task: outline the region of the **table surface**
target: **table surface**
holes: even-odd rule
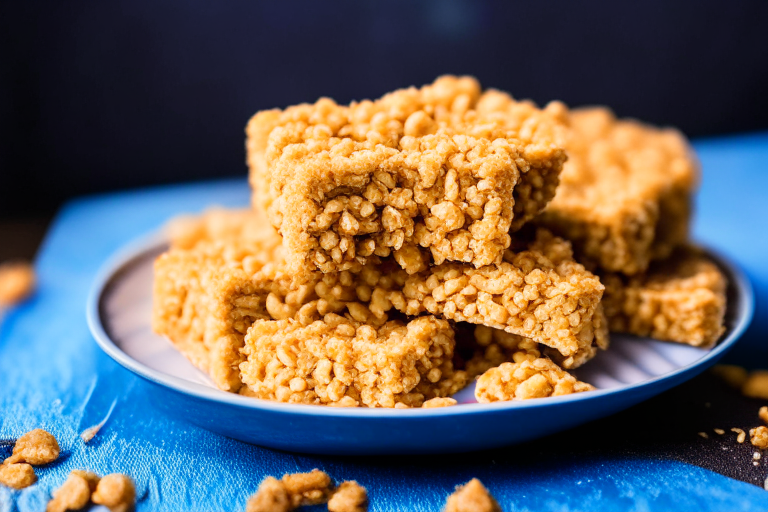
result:
[[[368,488],[372,511],[438,511],[455,485],[478,476],[500,501],[504,510],[768,510],[768,494],[761,488],[768,473],[768,462],[753,466],[751,445],[738,445],[730,436],[702,438],[695,433],[716,427],[756,426],[758,401],[740,397],[707,374],[623,413],[554,436],[504,449],[461,456],[363,457],[318,457],[272,451],[221,437],[160,413],[149,405],[150,387],[102,354],[87,329],[84,310],[88,292],[100,266],[121,246],[157,228],[175,214],[199,211],[210,205],[239,206],[248,204],[248,188],[244,179],[164,187],[82,198],[68,203],[56,217],[35,259],[40,289],[27,303],[6,312],[0,327],[0,439],[10,439],[39,426],[57,435],[63,452],[58,462],[38,470],[39,484],[18,492],[0,486],[0,512],[44,510],[50,491],[61,484],[71,469],[87,468],[100,473],[124,472],[136,479],[139,497],[137,511],[239,511],[264,476],[322,468],[337,480],[354,479]],[[743,266],[755,286],[757,302],[754,323],[727,358],[748,366],[768,366],[768,132],[695,141],[704,168],[693,237],[726,253]],[[78,433],[106,418],[104,426],[91,442],[84,445]],[[6,456],[11,447],[0,443],[0,457]]]

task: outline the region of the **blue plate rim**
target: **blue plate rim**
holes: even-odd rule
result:
[[[99,347],[118,364],[141,378],[179,393],[203,400],[226,404],[235,407],[279,413],[315,416],[369,418],[396,418],[400,419],[453,416],[544,407],[566,403],[591,401],[622,393],[637,392],[664,382],[677,379],[697,370],[703,371],[715,362],[737,342],[751,324],[754,312],[754,292],[751,282],[739,265],[719,251],[701,244],[696,244],[725,269],[733,281],[742,307],[731,332],[703,357],[690,364],[639,383],[614,388],[541,399],[505,402],[460,404],[451,407],[400,409],[355,407],[347,408],[300,404],[288,404],[234,394],[176,377],[150,368],[132,358],[120,349],[108,335],[101,320],[100,303],[104,292],[115,277],[134,260],[167,245],[167,238],[162,230],[139,238],[125,245],[106,261],[99,270],[90,290],[86,305],[86,317],[89,329]]]

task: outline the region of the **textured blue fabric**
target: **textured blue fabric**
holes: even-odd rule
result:
[[[148,402],[149,386],[118,366],[100,351],[88,332],[84,315],[85,300],[98,268],[115,251],[132,239],[155,229],[173,215],[200,210],[213,203],[229,206],[248,204],[246,181],[240,180],[159,188],[86,198],[70,202],[55,219],[36,260],[40,289],[30,301],[7,313],[0,327],[0,439],[13,438],[37,426],[51,430],[59,440],[64,454],[56,464],[38,470],[39,484],[19,492],[0,487],[0,512],[44,510],[50,490],[61,484],[70,470],[84,467],[100,473],[125,472],[136,479],[140,497],[137,511],[243,511],[246,500],[264,476],[322,467],[337,479],[356,479],[369,489],[372,511],[438,511],[453,486],[478,476],[498,498],[505,510],[650,510],[768,510],[768,495],[762,489],[683,463],[631,457],[617,453],[614,458],[566,457],[556,465],[516,459],[514,449],[464,463],[459,457],[423,458],[349,458],[305,456],[271,451],[224,438],[158,413]],[[768,362],[768,265],[768,133],[699,141],[696,145],[705,171],[695,228],[696,238],[729,254],[746,268],[756,287],[757,307],[753,326],[734,351],[736,360]],[[78,438],[81,431],[109,417],[96,438],[86,445]],[[0,442],[0,457],[11,451]],[[563,434],[564,442],[579,442]]]

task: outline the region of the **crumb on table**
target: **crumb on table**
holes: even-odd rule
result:
[[[35,466],[48,464],[54,461],[59,457],[60,449],[55,437],[43,429],[34,429],[18,438],[14,446],[12,455],[3,461],[9,464],[25,462]]]
[[[246,509],[247,512],[289,512],[298,507],[322,504],[328,501],[334,489],[333,483],[326,473],[314,468],[311,472],[304,473],[284,474],[281,480],[268,476],[263,480],[255,494],[249,498]]]
[[[88,504],[91,498],[91,482],[80,474],[72,472],[61,486],[53,492],[52,499],[47,503],[46,512],[62,512],[80,510]]]
[[[25,463],[12,463],[10,464],[4,463],[0,465],[0,484],[15,489],[22,489],[33,485],[37,480],[33,467],[29,464]]]
[[[761,406],[758,413],[759,418],[767,424],[768,424],[768,406]]]
[[[248,499],[246,508],[246,512],[289,512],[294,509],[287,491],[282,481],[268,475],[261,483],[256,493]]]
[[[340,484],[331,497],[328,502],[328,508],[329,512],[367,512],[368,499],[366,489],[355,481],[345,481]]]
[[[474,478],[462,486],[457,487],[456,491],[448,497],[445,505],[444,512],[501,512],[501,509],[496,501],[478,479]]]
[[[9,306],[14,305],[22,301],[31,295],[34,290],[36,278],[34,269],[32,265],[26,262],[7,262],[0,265],[0,306]]]
[[[737,434],[737,442],[740,444],[744,443],[746,439],[746,433],[743,429],[734,427],[735,428],[731,428],[731,431]]]
[[[750,441],[752,445],[760,449],[768,449],[768,427],[764,426],[758,426],[758,427],[751,429],[749,433],[750,435]]]
[[[114,473],[102,477],[98,482],[92,496],[92,501],[96,504],[104,505],[112,512],[127,512],[133,509],[136,501],[136,495],[135,484],[131,478],[124,474]],[[94,482],[90,480],[89,485]]]
[[[745,395],[753,398],[768,399],[768,370],[753,370],[749,375],[742,387],[742,393]]]

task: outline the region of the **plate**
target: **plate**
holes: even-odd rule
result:
[[[717,346],[709,350],[626,335],[612,334],[612,346],[575,372],[579,378],[596,385],[597,391],[543,399],[485,404],[474,403],[472,388],[457,393],[458,406],[432,409],[388,409],[344,408],[278,403],[227,393],[215,388],[209,378],[190,363],[164,338],[153,333],[150,324],[152,301],[153,261],[168,246],[161,235],[155,235],[129,246],[108,262],[93,285],[87,307],[89,327],[99,346],[118,363],[151,384],[149,398],[158,410],[225,436],[262,446],[296,452],[326,454],[397,454],[462,452],[486,449],[525,441],[555,433],[620,411],[667,390],[697,375],[715,363],[740,337],[750,322],[754,299],[750,283],[734,263],[712,250],[707,251],[727,275],[729,281],[726,332]]]

